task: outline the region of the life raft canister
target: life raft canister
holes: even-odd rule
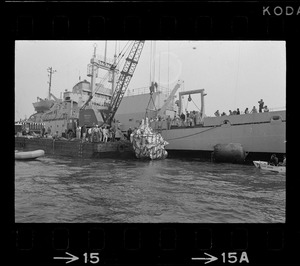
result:
[[[239,163],[243,163],[247,154],[240,143],[231,143],[227,144],[218,144],[214,146],[213,158],[215,162],[222,162]]]

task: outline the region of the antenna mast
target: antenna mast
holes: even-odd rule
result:
[[[47,69],[47,73],[48,71],[49,75],[48,74],[49,78],[48,84],[49,84],[48,98],[50,101],[51,95],[51,88],[52,78],[52,74],[53,74],[58,71],[52,69],[52,67],[48,67]]]

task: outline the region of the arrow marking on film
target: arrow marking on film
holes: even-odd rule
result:
[[[210,257],[206,258],[192,258],[192,260],[207,260],[205,263],[205,264],[218,260],[218,258],[207,253],[203,253],[208,256]]]
[[[65,262],[68,263],[75,261],[79,259],[78,257],[67,252],[64,252],[68,255],[72,257],[54,257],[54,259],[63,259],[70,260]]]

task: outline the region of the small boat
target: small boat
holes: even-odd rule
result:
[[[268,164],[268,162],[264,161],[253,161],[253,162],[255,166],[256,167],[262,170],[271,171],[271,172],[284,173],[286,172],[286,166],[276,166]]]
[[[44,150],[25,151],[21,151],[15,150],[15,159],[18,160],[32,160],[42,156],[44,156],[45,153]]]

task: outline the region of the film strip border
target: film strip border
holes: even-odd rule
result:
[[[206,39],[272,39],[295,38],[299,33],[299,27],[294,27],[299,23],[300,7],[298,1],[261,1],[203,2],[190,1],[185,3],[179,2],[125,2],[111,3],[79,2],[71,3],[67,2],[55,3],[50,2],[36,3],[7,3],[6,10],[9,15],[6,19],[9,36],[16,39],[99,39],[125,39]]]
[[[242,263],[253,265],[263,265],[267,264],[278,265],[288,265],[292,262],[298,264],[299,234],[293,230],[284,230],[278,225],[262,225],[258,231],[256,225],[225,225],[227,226],[192,224],[188,225],[162,224],[151,225],[151,231],[147,224],[113,225],[83,225],[79,231],[77,225],[50,225],[45,226],[39,225],[32,226],[28,225],[18,226],[17,230],[13,232],[14,236],[10,244],[16,251],[12,261],[16,260],[24,265],[41,265],[64,264],[74,256],[78,259],[72,264],[82,263],[116,265],[136,264],[143,265],[169,264],[176,265],[197,265],[205,263],[205,259],[211,256],[216,258],[217,264]],[[66,258],[60,260],[57,258]]]
[[[58,225],[22,224],[14,224],[9,226],[7,265],[53,265],[104,264],[108,265],[143,264],[153,265],[160,264],[193,265],[206,264],[210,255],[219,259],[208,263],[216,264],[247,263],[246,256],[250,264],[294,265],[299,263],[298,255],[300,232],[299,227],[294,218],[296,212],[292,195],[297,195],[295,182],[287,177],[287,224],[254,225],[244,224],[237,225],[175,224],[112,224],[90,225],[62,224]],[[297,68],[290,67],[297,65],[297,59],[293,57],[300,47],[297,39],[299,34],[299,4],[295,1],[265,2],[233,2],[221,3],[213,2],[187,3],[189,4],[163,2],[155,4],[151,3],[55,3],[5,3],[5,30],[12,49],[14,40],[49,40],[140,39],[253,40],[287,40],[287,88],[294,88]],[[72,261],[65,259],[73,256],[79,259]]]

